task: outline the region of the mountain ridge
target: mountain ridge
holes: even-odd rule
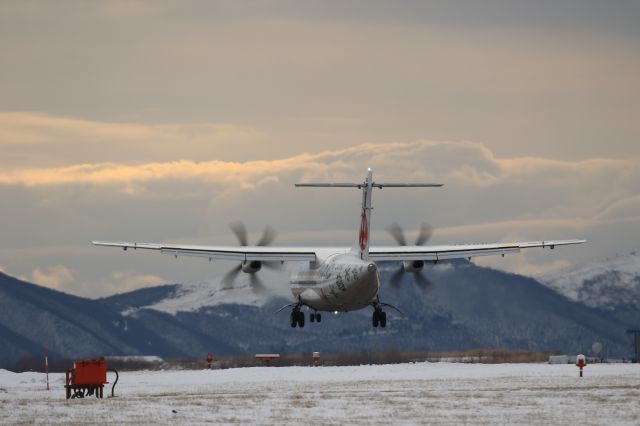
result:
[[[381,263],[381,299],[400,308],[406,316],[388,310],[389,322],[386,329],[371,328],[371,309],[339,314],[324,313],[322,324],[308,323],[303,329],[289,327],[288,310],[275,314],[278,308],[291,301],[280,293],[257,304],[225,303],[211,306],[194,304],[191,309],[179,310],[174,307],[200,298],[192,291],[201,291],[226,297],[210,284],[193,285],[173,284],[147,288],[94,300],[80,298],[37,286],[0,273],[0,303],[12,309],[3,309],[0,315],[0,367],[9,367],[22,355],[40,355],[44,344],[58,357],[77,358],[101,355],[157,355],[163,357],[202,357],[209,351],[219,355],[248,354],[263,352],[296,353],[315,351],[330,353],[343,351],[362,352],[387,349],[436,351],[487,348],[557,351],[567,353],[588,353],[594,341],[602,342],[607,356],[628,357],[630,342],[624,331],[632,326],[632,319],[619,316],[616,310],[591,307],[570,299],[534,279],[478,266],[466,261],[456,261],[427,267],[425,272],[433,284],[425,293],[415,285],[410,274],[405,274],[400,281],[400,290],[396,291],[385,284],[398,267],[394,264]],[[242,298],[242,292],[255,296],[241,279],[232,299]],[[173,307],[164,311],[154,308],[163,305]]]

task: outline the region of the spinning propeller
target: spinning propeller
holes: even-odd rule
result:
[[[423,270],[425,262],[422,260],[416,260],[414,261],[406,261],[402,262],[399,269],[392,274],[389,280],[391,287],[395,289],[399,288],[404,273],[408,272],[413,274],[416,285],[423,290],[426,290],[434,284],[424,275]],[[393,223],[386,228],[391,235],[400,246],[407,246],[407,241],[403,231],[398,223]],[[424,223],[422,223],[415,242],[415,246],[421,246],[427,244],[433,233],[433,229]]]
[[[239,264],[226,273],[222,280],[223,288],[232,288],[238,275],[241,271],[249,274],[249,278],[252,290],[257,293],[267,291],[262,280],[256,274],[263,266],[272,269],[278,269],[282,265],[278,262],[248,261]],[[234,234],[238,239],[240,246],[248,246],[248,235],[246,227],[242,221],[236,221],[229,225]],[[273,228],[266,226],[261,237],[255,246],[268,246],[276,239],[276,233]]]

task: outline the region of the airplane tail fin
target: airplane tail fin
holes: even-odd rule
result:
[[[369,255],[369,235],[371,212],[372,208],[371,201],[372,190],[373,188],[412,187],[440,187],[444,184],[432,183],[378,183],[373,181],[371,169],[368,169],[365,177],[365,181],[360,183],[296,183],[295,187],[321,187],[344,188],[357,188],[362,190],[362,206],[360,222],[360,227],[357,244],[354,247],[354,251],[363,259],[368,259]]]

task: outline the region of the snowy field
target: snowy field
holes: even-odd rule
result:
[[[199,424],[210,423],[233,424],[450,424],[640,424],[640,364],[603,364],[586,366],[584,378],[579,378],[576,367],[571,365],[418,363],[393,365],[341,367],[269,367],[192,371],[156,371],[122,372],[116,390],[116,398],[103,399],[65,400],[62,374],[50,374],[52,391],[44,390],[44,375],[39,373],[15,373],[0,369],[0,424],[38,423]]]

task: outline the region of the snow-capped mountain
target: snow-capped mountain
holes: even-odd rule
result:
[[[297,353],[316,351],[331,353],[342,351],[361,352],[386,349],[443,351],[476,348],[499,348],[560,351],[566,353],[588,353],[594,342],[601,342],[608,356],[630,356],[630,341],[624,330],[635,326],[638,313],[637,304],[608,309],[594,308],[572,300],[533,279],[478,266],[466,261],[455,261],[427,267],[425,273],[433,285],[423,292],[408,273],[402,278],[399,289],[390,288],[388,281],[397,268],[395,264],[380,264],[381,285],[380,296],[383,301],[399,307],[405,315],[389,310],[389,323],[386,329],[371,328],[371,310],[323,315],[322,324],[310,323],[302,329],[289,327],[287,310],[277,313],[278,308],[291,301],[286,272],[260,271],[259,277],[268,291],[257,291],[245,274],[238,274],[233,290],[223,289],[220,276],[205,282],[157,286],[95,300],[79,298],[0,275],[0,368],[12,366],[22,355],[39,356],[43,345],[49,347],[51,356],[71,358],[104,355],[157,355],[163,357],[204,356],[208,351],[218,355],[268,352]],[[629,268],[613,268],[618,275],[631,273]]]
[[[573,267],[557,272],[539,276],[538,280],[571,300],[582,303],[590,307],[612,310],[622,307],[640,311],[640,253],[634,251],[629,254]]]
[[[232,286],[226,286],[222,284],[224,276],[216,276],[206,280],[175,285],[172,293],[162,300],[156,300],[143,307],[167,313],[174,315],[178,312],[196,311],[206,307],[210,307],[228,304],[235,304],[262,307],[274,297],[291,297],[288,285],[288,272],[284,270],[277,271],[263,270],[258,275],[259,282],[252,283],[248,274],[241,273],[236,278]]]
[[[234,354],[249,351],[301,352],[310,351],[365,351],[389,348],[443,350],[492,347],[588,353],[594,342],[599,341],[606,346],[608,355],[628,356],[628,339],[624,332],[632,324],[618,317],[617,313],[589,307],[570,300],[533,279],[477,266],[465,260],[429,266],[425,272],[432,284],[427,291],[420,291],[410,274],[403,276],[398,291],[388,286],[388,279],[398,269],[394,263],[380,265],[382,300],[400,308],[405,315],[390,311],[391,324],[384,330],[371,328],[371,310],[323,316],[322,324],[309,324],[302,330],[289,328],[287,311],[275,313],[278,308],[292,300],[286,282],[286,272],[269,276],[261,271],[260,275],[267,287],[278,284],[278,294],[253,292],[245,276],[239,275],[234,291],[222,289],[218,278],[207,282],[168,286],[161,292],[151,288],[109,297],[102,300],[160,333],[167,333],[166,327],[156,321],[159,314],[175,318],[188,330],[217,338],[235,349]]]

